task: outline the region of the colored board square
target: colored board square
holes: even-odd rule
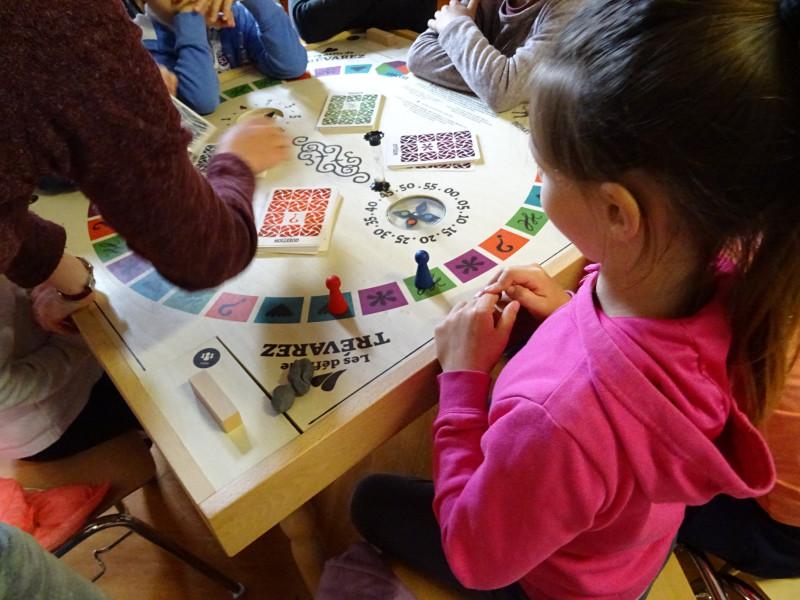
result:
[[[311,76],[310,72],[306,71],[305,73],[298,77],[290,80],[288,81],[297,81],[311,78]]]
[[[457,278],[463,282],[467,282],[477,277],[486,272],[496,265],[496,263],[475,250],[471,250],[452,260],[445,263],[445,265]]]
[[[251,81],[251,85],[258,89],[264,89],[281,83],[281,80],[277,80],[269,78],[262,78],[252,82]]]
[[[382,63],[376,67],[376,73],[383,76],[394,77],[403,77],[409,73],[408,67],[404,61],[390,61],[392,62]]]
[[[542,182],[541,176],[541,172],[537,167],[535,179],[535,183],[537,183],[541,184]]]
[[[126,284],[151,268],[151,264],[136,254],[131,254],[113,263],[110,264],[106,267],[121,281]]]
[[[320,296],[312,296],[309,309],[308,322],[317,322],[335,320],[339,320],[354,317],[354,311],[350,292],[344,292],[343,295],[348,305],[349,309],[347,313],[339,316],[335,316],[329,313],[327,308],[329,297],[327,294]]]
[[[517,212],[506,224],[508,226],[532,236],[537,234],[545,224],[548,219],[545,213],[524,208],[520,208]]]
[[[216,290],[204,290],[191,292],[179,289],[164,302],[164,305],[173,308],[186,312],[194,314],[199,314],[216,292]]]
[[[354,65],[345,65],[345,74],[363,74],[367,73],[371,70],[372,64],[358,64]]]
[[[131,288],[146,297],[152,300],[157,301],[164,297],[168,292],[172,290],[175,286],[162,277],[157,271],[153,270],[135,283],[131,285]]]
[[[227,293],[223,293],[205,314],[210,317],[215,318],[232,321],[246,321],[250,315],[259,297],[246,295]]]
[[[123,255],[129,251],[127,244],[123,238],[117,234],[111,237],[94,243],[93,247],[97,255],[101,261],[106,262]]]
[[[456,284],[446,276],[440,268],[436,267],[430,270],[434,283],[434,287],[427,290],[418,290],[414,284],[415,276],[407,277],[404,281],[408,289],[415,301],[419,301],[425,299],[433,297],[456,287]]]
[[[236,86],[227,90],[224,90],[223,93],[229,98],[233,98],[241,96],[253,91],[253,88],[248,84],[241,84],[243,85]]]
[[[90,239],[95,240],[115,233],[115,230],[108,225],[99,215],[98,217],[90,219],[88,222],[88,230]]]
[[[339,75],[341,71],[341,66],[330,66],[328,67],[316,68],[314,73],[316,77],[322,77],[326,76]]]
[[[299,323],[301,319],[304,297],[266,297],[253,320],[257,323]]]
[[[389,310],[405,305],[407,305],[407,301],[403,295],[400,286],[395,282],[360,290],[358,292],[362,313],[366,315]]]
[[[526,204],[541,208],[541,185],[534,185],[525,201],[525,205]]]
[[[500,229],[480,244],[480,247],[504,261],[517,252],[520,248],[526,244],[529,240],[517,234],[504,229]]]

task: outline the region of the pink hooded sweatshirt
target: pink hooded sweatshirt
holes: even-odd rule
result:
[[[434,425],[434,506],[447,559],[456,576],[467,588],[494,589],[519,581],[528,596],[537,599],[636,599],[646,590],[665,561],[687,505],[700,505],[722,492],[737,497],[761,496],[773,486],[774,469],[766,444],[731,397],[725,362],[731,336],[724,309],[724,284],[708,304],[691,317],[669,320],[607,317],[593,301],[597,272],[589,274],[574,298],[544,322],[521,351],[504,368],[497,381],[488,407],[489,376],[476,372],[450,372],[440,375],[440,410]]]

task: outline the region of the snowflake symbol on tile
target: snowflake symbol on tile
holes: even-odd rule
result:
[[[384,306],[391,302],[396,302],[397,300],[392,290],[387,290],[385,291],[379,291],[374,294],[370,294],[367,296],[370,306]]]
[[[421,146],[421,151],[433,151],[433,146],[431,142],[424,142]]]
[[[478,271],[480,267],[485,263],[479,260],[475,255],[471,257],[463,260],[455,266],[463,273],[461,274],[466,274],[474,271]]]

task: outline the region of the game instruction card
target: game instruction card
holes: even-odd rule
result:
[[[367,132],[377,128],[384,97],[379,94],[354,92],[345,94],[332,94],[328,96],[317,125],[318,130],[325,133]]]
[[[341,199],[338,190],[330,187],[298,188],[278,188],[273,190],[266,201],[262,217],[257,224],[259,255],[271,252],[314,253],[327,250],[335,217]]]
[[[399,168],[429,165],[437,165],[457,163],[471,163],[480,160],[480,152],[476,135],[468,130],[414,134],[405,134],[390,136],[388,141],[385,145],[386,161],[387,166],[391,168]]]

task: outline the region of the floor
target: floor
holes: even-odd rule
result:
[[[150,524],[235,579],[244,583],[247,589],[246,598],[254,600],[310,600],[311,596],[305,588],[291,556],[287,539],[278,528],[273,529],[234,558],[228,558],[209,532],[160,454],[154,450],[158,475],[156,479],[127,498],[125,504],[132,514]],[[231,597],[219,585],[201,575],[137,535],[132,535],[104,556],[108,570],[96,584],[114,600],[217,600]],[[91,555],[91,550],[112,542],[120,536],[121,529],[111,529],[97,534],[73,550],[62,559],[89,579],[99,571]]]

